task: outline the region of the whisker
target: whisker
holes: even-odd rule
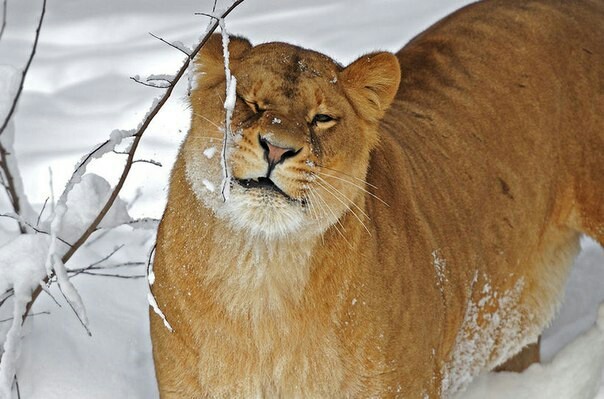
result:
[[[222,127],[217,124],[203,115],[202,114],[194,113],[192,114],[195,116],[197,116],[202,118],[214,126],[218,129],[222,129]]]
[[[337,223],[332,225],[336,230],[349,245],[352,249],[352,245],[350,242],[345,236],[342,231],[338,228],[337,224],[339,224],[343,231],[345,232],[346,230],[331,208],[327,203],[323,197],[317,192],[317,196],[323,203],[334,217],[336,219]]]
[[[322,205],[317,201],[316,195],[312,187],[309,187],[309,189],[308,193],[312,196],[314,200],[312,203],[313,208],[317,217],[317,221],[320,221],[319,210],[324,214],[325,213],[323,209],[318,209],[316,208]]]
[[[309,210],[309,215],[310,213],[311,217],[315,216],[314,217],[317,222],[319,219],[319,218],[314,208],[314,203],[312,203],[309,197],[309,192],[306,192],[304,196],[307,205]]]
[[[336,192],[342,197],[348,201],[366,217],[370,219],[369,215],[361,208],[349,198],[339,190],[333,185],[326,180],[321,177],[317,175],[313,175],[324,183],[326,184],[332,189]]]
[[[355,217],[359,222],[365,229],[370,236],[371,236],[371,232],[370,231],[366,225],[352,208],[330,190],[318,181],[316,183],[325,190],[329,193],[347,208]],[[357,205],[351,202],[352,204],[356,206]],[[360,211],[364,213],[362,210]]]
[[[389,207],[390,207],[390,205],[376,195],[372,193],[363,187],[356,184],[348,180],[332,175],[325,173],[324,173],[317,171],[316,173],[322,174],[322,175],[331,177],[342,181],[352,185],[360,189],[373,197],[381,202],[385,205]]]
[[[315,191],[312,187],[308,187],[309,191],[308,191],[310,195],[312,195],[314,199],[315,197],[314,191]],[[324,232],[321,235],[321,240],[323,245],[325,245]],[[318,218],[318,214],[317,212],[317,216]],[[322,211],[324,210],[322,209],[321,209]],[[316,220],[319,221],[319,219]],[[319,205],[321,204],[316,204]]]
[[[368,185],[376,189],[378,189],[378,187],[370,183],[365,180],[359,178],[355,176],[351,175],[339,170],[334,169],[319,165],[316,165],[320,168],[329,170],[335,172],[340,173],[351,178],[360,182]]]

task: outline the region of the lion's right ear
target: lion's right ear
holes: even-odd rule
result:
[[[225,72],[222,39],[222,34],[213,34],[206,43],[195,60],[196,71],[200,74],[199,78],[199,83],[206,87],[211,87],[225,80]],[[238,61],[244,56],[246,52],[252,48],[251,43],[246,38],[235,36],[230,36],[228,49],[229,51],[229,60],[230,66],[235,66]]]

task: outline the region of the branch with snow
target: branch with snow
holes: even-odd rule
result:
[[[141,277],[136,275],[122,275],[100,272],[98,264],[79,269],[68,270],[65,265],[69,260],[105,222],[119,201],[118,196],[135,162],[156,162],[135,159],[135,153],[147,128],[170,97],[176,85],[188,70],[193,60],[218,26],[243,0],[236,0],[215,22],[210,24],[205,34],[194,49],[189,52],[185,47],[177,43],[171,44],[187,55],[175,76],[153,75],[147,78],[146,82],[155,82],[155,86],[161,85],[165,92],[154,100],[150,109],[137,128],[129,131],[113,130],[109,139],[97,145],[76,164],[75,169],[55,205],[54,201],[51,215],[41,228],[30,230],[47,234],[25,234],[0,248],[0,275],[7,278],[0,280],[0,306],[11,296],[13,308],[11,326],[3,346],[3,354],[0,360],[0,397],[9,397],[13,384],[19,351],[19,343],[22,332],[22,324],[40,293],[47,290],[48,283],[56,281],[65,299],[89,334],[87,316],[81,297],[69,278],[81,274],[105,275],[109,277],[132,278]],[[127,158],[116,185],[112,190],[104,179],[98,176],[86,173],[87,167],[93,160],[111,152],[117,152],[116,147],[127,140],[126,149],[121,151]],[[85,205],[87,211],[94,209],[94,215],[86,214],[86,222],[78,212],[81,202],[72,205],[69,199],[88,183],[95,193],[93,205]],[[129,220],[129,224],[134,228],[156,229],[157,220],[147,219],[135,221]],[[6,125],[16,106],[22,87],[22,80],[16,100],[8,115]],[[153,296],[149,291],[149,303],[159,311]],[[41,19],[36,35],[36,46],[41,24]],[[21,214],[15,216],[15,220],[24,220]],[[106,190],[96,191],[105,184]],[[27,67],[28,68],[35,51],[35,47]],[[171,329],[167,320],[163,317],[167,327]],[[150,265],[150,284],[152,272]]]
[[[8,75],[4,77],[7,88],[3,86],[0,97],[8,96],[0,100],[0,118],[3,118],[0,127],[0,168],[2,176],[2,183],[5,188],[11,204],[15,212],[20,215],[26,217],[31,216],[32,210],[24,195],[12,147],[13,142],[12,129],[9,129],[12,118],[16,110],[24,85],[29,69],[35,56],[39,40],[41,28],[43,23],[46,10],[46,0],[43,0],[41,12],[38,22],[33,43],[30,54],[18,80],[14,80],[12,75],[4,67],[1,75]],[[3,3],[3,15],[2,26],[0,29],[0,37],[3,35],[6,24],[6,19],[7,5],[5,0]],[[19,222],[19,229],[21,233],[26,233],[28,228]]]
[[[88,227],[60,258],[62,264],[65,264],[86,241],[94,231],[109,211],[122,188],[134,162],[134,156],[145,131],[163,106],[170,97],[176,85],[186,72],[192,60],[199,52],[219,25],[218,21],[211,25],[201,40],[191,53],[190,57],[186,58],[163,95],[155,100],[150,110],[136,130],[127,132],[121,131],[114,131],[110,140],[99,145],[90,153],[83,157],[81,162],[76,166],[76,170],[69,181],[57,204],[57,208],[64,200],[73,187],[81,178],[86,169],[86,165],[93,159],[113,150],[126,135],[134,138],[127,152],[128,156],[125,166],[115,187],[105,204]],[[220,18],[223,19],[245,0],[236,0],[227,10],[223,12]],[[39,287],[33,292],[31,301],[27,304],[27,314],[43,288]],[[53,255],[53,251],[49,251],[48,259],[53,260],[59,259]],[[49,281],[50,275],[44,279],[44,285]],[[53,237],[52,242],[57,242]],[[53,233],[51,228],[51,238]]]
[[[46,0],[43,0],[42,8],[36,31],[33,45],[29,56],[25,66],[22,72],[17,92],[7,114],[5,115],[4,120],[0,126],[0,136],[4,132],[11,118],[14,113],[21,94],[23,90],[24,82],[36,52],[40,34],[40,32],[43,22],[46,10]],[[6,15],[6,4],[4,7],[4,15]]]
[[[235,77],[231,73],[229,63],[229,38],[224,19],[219,17],[218,22],[221,28],[223,53],[226,81],[226,96],[224,104],[224,108],[226,112],[225,121],[225,125],[221,155],[221,163],[223,174],[223,178],[221,190],[224,202],[228,200],[230,192],[230,175],[227,162],[226,163],[227,140],[231,133],[230,129],[232,116],[236,102],[236,86],[237,82]]]
[[[0,174],[2,178],[2,183],[15,213],[27,219],[32,217],[33,211],[24,193],[13,149],[13,130],[11,126],[11,121],[18,104],[30,66],[36,53],[40,32],[44,19],[46,8],[46,0],[43,0],[42,8],[37,27],[34,40],[30,54],[18,80],[14,80],[11,72],[5,66],[0,73],[4,76],[3,83],[8,87],[2,87],[0,97],[8,96],[0,99],[0,116],[3,120],[0,126]],[[4,0],[2,25],[0,32],[0,38],[5,30],[7,5]],[[18,221],[19,230],[22,234],[28,232],[27,226]]]

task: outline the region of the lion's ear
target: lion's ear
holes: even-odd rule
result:
[[[387,52],[379,52],[362,56],[347,67],[342,71],[341,79],[345,90],[352,102],[354,107],[366,118],[371,121],[378,121],[384,114],[392,102],[395,96],[399,86],[401,77],[400,65],[395,55]]]
[[[222,34],[213,34],[206,43],[195,60],[197,72],[201,73],[200,79],[200,83],[207,87],[211,87],[225,79],[224,63],[222,39]],[[235,66],[238,62],[252,46],[248,40],[242,37],[232,36],[229,39],[229,58],[230,66]]]

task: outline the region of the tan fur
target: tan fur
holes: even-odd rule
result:
[[[175,332],[167,331],[158,317],[150,318],[155,362],[161,398],[250,397],[448,397],[463,389],[477,373],[498,366],[536,338],[556,312],[581,231],[604,243],[604,4],[601,0],[559,1],[491,0],[461,9],[417,37],[396,55],[374,52],[344,68],[321,54],[282,43],[251,46],[244,38],[231,39],[230,60],[239,95],[227,141],[227,162],[231,178],[246,180],[265,176],[268,168],[260,137],[292,155],[273,168],[271,181],[291,198],[262,188],[245,188],[233,179],[228,200],[223,202],[221,157],[225,83],[220,37],[214,37],[198,58],[197,87],[192,94],[192,127],[174,166],[168,204],[159,230],[153,292]],[[336,120],[312,124],[316,114],[327,114]]]

